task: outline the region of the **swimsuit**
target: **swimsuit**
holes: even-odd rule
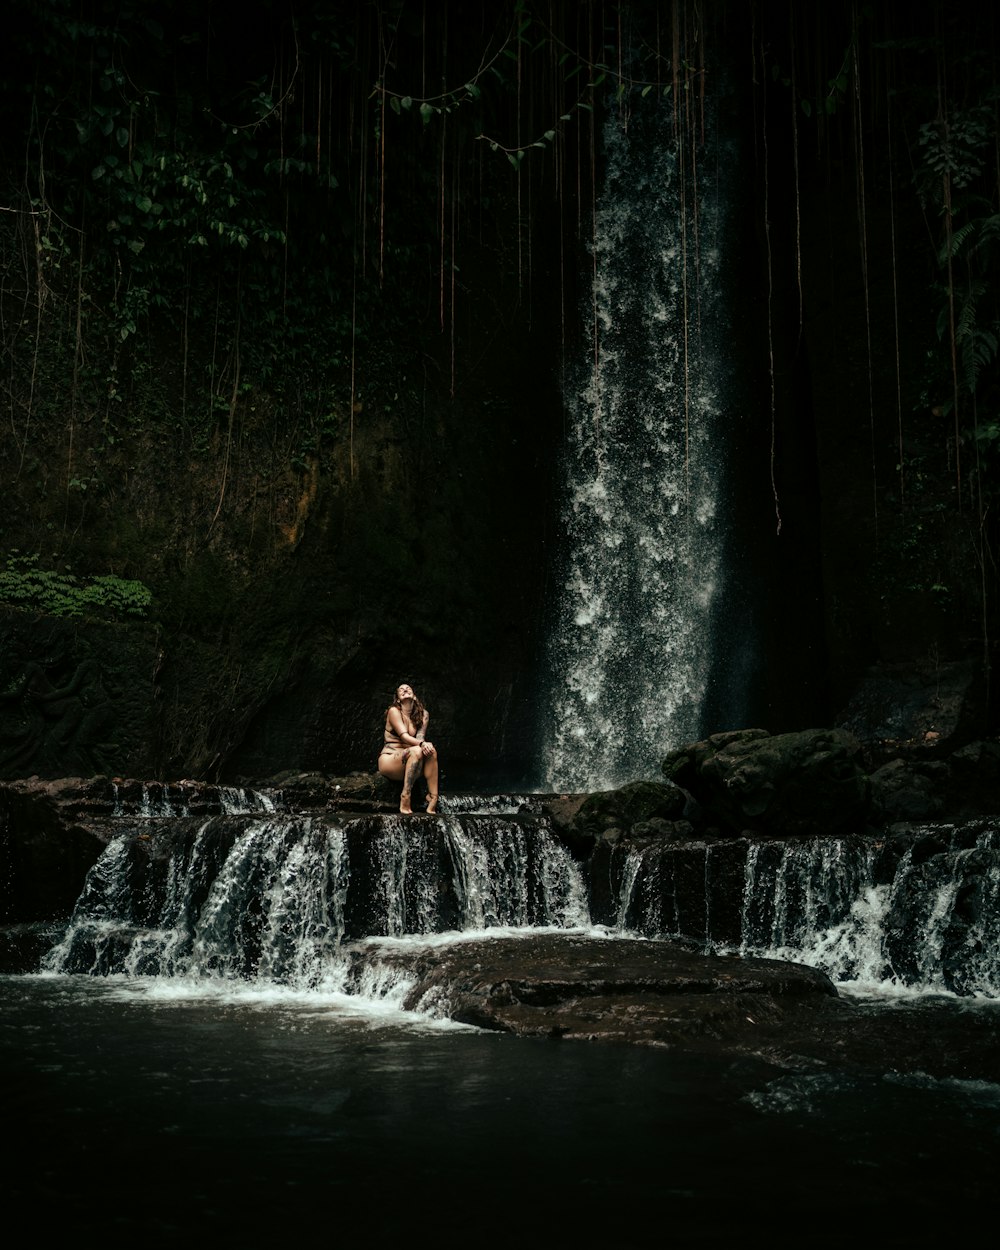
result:
[[[387,710],[384,734],[384,745],[379,755],[401,755],[411,748],[402,742],[391,726]],[[416,737],[416,731],[410,718],[404,716],[406,731],[410,736]]]

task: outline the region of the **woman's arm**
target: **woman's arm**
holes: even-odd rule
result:
[[[426,737],[429,720],[429,713],[425,710],[423,716],[422,724],[418,734],[418,740],[425,756],[429,755],[433,750],[433,745]]]

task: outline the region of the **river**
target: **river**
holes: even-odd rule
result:
[[[656,1049],[522,1039],[406,1016],[389,1006],[331,993],[184,984],[165,979],[47,975],[0,978],[3,1015],[1,1070],[13,1158],[5,1167],[8,1209],[28,1217],[33,1242],[92,1236],[98,1245],[230,1245],[318,1236],[323,1243],[387,1246],[418,1240],[440,1245],[570,1246],[731,1245],[764,1238],[770,1245],[925,1245],[972,1230],[994,1199],[1000,1119],[1000,1085],[892,1073],[858,1075],[823,1067],[809,1075],[781,1075],[752,1061],[714,1062]],[[940,997],[905,1007],[915,1012],[962,1009]]]

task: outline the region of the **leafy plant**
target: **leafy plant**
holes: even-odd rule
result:
[[[152,602],[151,591],[141,582],[109,574],[80,579],[68,571],[58,572],[40,567],[38,554],[22,555],[15,553],[8,557],[5,568],[0,571],[0,602],[61,617],[78,617],[96,615],[118,619],[134,619],[146,617]]]

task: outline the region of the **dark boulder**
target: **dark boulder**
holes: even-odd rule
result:
[[[613,790],[594,793],[586,796],[572,822],[573,831],[580,837],[596,839],[608,829],[617,828],[627,832],[640,823],[647,826],[647,833],[657,828],[651,821],[673,822],[683,816],[687,798],[676,785],[641,780],[629,783]]]
[[[950,790],[948,809],[949,816],[960,818],[983,814],[992,814],[1000,810],[1000,740],[973,741],[952,753],[948,759]]]
[[[944,761],[936,760],[916,761],[899,758],[887,763],[873,773],[870,779],[873,811],[887,822],[932,820],[944,812],[946,794],[950,777],[950,769]]]
[[[869,783],[857,760],[859,745],[851,735],[838,729],[818,729],[775,735],[752,729],[716,735],[671,753],[662,764],[665,777],[690,793],[700,806],[705,819],[735,834],[747,830],[782,836],[813,835],[838,832],[864,823],[869,807]]]
[[[526,1036],[629,1043],[669,1048],[685,1053],[724,1055],[786,1071],[813,1071],[818,1068],[917,1071],[941,1077],[993,1080],[1000,1078],[1000,1014],[992,1012],[961,1014],[924,1004],[896,1004],[889,1010],[841,998],[825,974],[806,966],[774,960],[707,955],[678,941],[616,941],[565,934],[547,934],[521,938],[475,939],[461,943],[394,946],[360,941],[352,950],[351,978],[359,981],[379,967],[406,972],[413,982],[404,1003],[480,1027]]]
[[[803,966],[774,960],[708,956],[676,942],[614,941],[567,935],[541,935],[528,938],[499,938],[399,951],[360,942],[354,953],[356,974],[362,976],[373,963],[407,967],[416,977],[403,1006],[415,1010],[432,1003],[460,1022],[521,1035],[629,1042],[710,1051],[738,1049],[756,1029],[780,1027],[806,1010],[839,1016],[848,1011],[825,974]]]
[[[981,732],[984,726],[981,667],[974,661],[918,664],[904,663],[875,665],[861,680],[835,722],[865,745],[894,751],[904,744],[944,744],[954,747]]]

